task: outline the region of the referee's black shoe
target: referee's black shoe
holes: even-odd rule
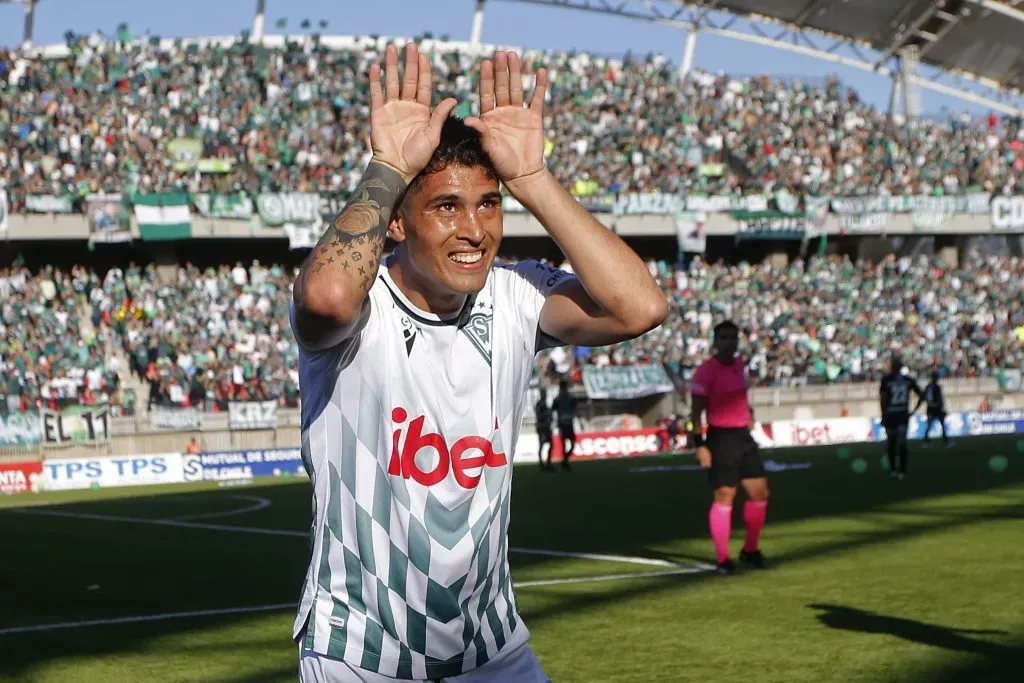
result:
[[[757,569],[769,569],[774,567],[774,564],[765,557],[760,550],[751,551],[741,550],[740,555],[740,561],[747,565]]]
[[[730,559],[726,559],[726,560],[717,564],[715,571],[717,575],[727,576],[736,574],[738,571],[736,564]]]

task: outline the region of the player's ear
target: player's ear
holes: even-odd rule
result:
[[[405,211],[403,207],[399,207],[392,215],[389,221],[387,229],[387,236],[398,244],[406,240],[406,228],[407,224],[405,215]]]

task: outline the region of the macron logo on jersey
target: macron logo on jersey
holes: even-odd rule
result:
[[[425,416],[414,417],[409,423],[404,435],[401,426],[405,424],[409,416],[405,408],[397,407],[392,412],[392,421],[398,428],[393,431],[393,447],[388,469],[390,475],[411,479],[424,486],[433,486],[443,481],[452,473],[457,484],[466,489],[476,488],[481,478],[483,467],[501,467],[508,464],[505,454],[496,452],[491,441],[479,436],[465,436],[449,446],[439,433],[423,433]],[[416,457],[424,450],[435,450],[438,456],[432,468],[425,470]],[[478,469],[480,473],[472,474],[468,472]]]

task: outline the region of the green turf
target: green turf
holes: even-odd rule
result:
[[[1020,681],[1024,656],[1024,459],[1013,438],[961,441],[955,449],[912,447],[910,477],[894,482],[881,467],[879,445],[814,450],[765,452],[780,463],[811,462],[812,468],[770,474],[773,495],[763,549],[781,563],[776,570],[725,578],[702,574],[522,587],[516,592],[537,653],[554,682],[751,681],[758,683],[971,683]],[[228,488],[210,485],[52,493],[0,499],[0,629],[130,616],[295,603],[305,568],[310,505],[305,481]],[[293,609],[277,611],[81,627],[0,636],[0,680],[69,683],[152,681],[273,682],[295,680],[296,648],[289,640]],[[544,473],[529,465],[515,471],[512,546],[575,552],[618,554],[687,562],[713,560],[705,524],[709,494],[703,473],[675,469],[694,461],[681,457],[579,463],[571,473]],[[514,581],[521,582],[657,571],[659,567],[533,555],[512,555]],[[232,530],[149,525],[132,520],[183,518],[198,523],[282,530],[293,535],[255,535]],[[265,498],[272,505],[240,516],[195,518],[254,505],[235,496]],[[119,521],[43,516],[40,510],[120,517]],[[1006,471],[994,472],[987,462],[995,454],[1007,455]],[[736,508],[733,547],[742,544],[741,505]],[[867,471],[855,475],[851,462],[864,460]],[[658,465],[662,470],[634,474],[631,469]]]

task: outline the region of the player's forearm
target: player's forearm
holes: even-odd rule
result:
[[[510,188],[515,196],[541,223],[567,257],[588,294],[604,311],[619,321],[623,327],[637,336],[660,324],[666,315],[667,307],[666,297],[649,272],[647,266],[631,248],[610,230],[602,225],[567,192],[549,171],[545,170],[521,184]]]
[[[371,161],[355,191],[340,214],[327,229],[304,263],[294,286],[293,299],[299,311],[331,321],[340,326],[350,325],[358,316],[363,302],[375,278],[391,214],[408,183],[397,172],[388,166]]]

